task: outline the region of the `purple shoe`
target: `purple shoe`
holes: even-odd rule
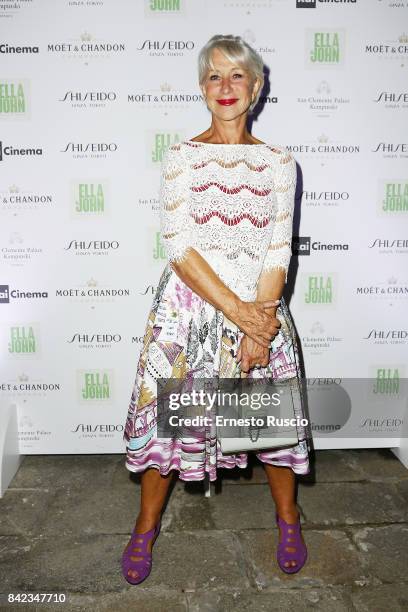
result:
[[[301,538],[301,532],[300,513],[296,523],[286,523],[276,512],[276,522],[281,529],[282,535],[281,541],[278,546],[277,553],[277,561],[281,570],[287,573],[296,573],[302,568],[306,561],[307,557],[307,549]],[[285,566],[284,564],[291,561],[295,561],[297,565],[291,566]],[[287,547],[294,547],[296,552],[290,552],[284,549]]]
[[[151,572],[152,562],[152,554],[147,551],[147,545],[153,538],[153,545],[160,532],[161,524],[160,520],[151,530],[141,534],[136,532],[134,528],[129,542],[125,548],[122,555],[122,573],[127,582],[133,585],[138,584],[145,580]],[[129,573],[130,570],[137,571],[139,577],[133,578]]]

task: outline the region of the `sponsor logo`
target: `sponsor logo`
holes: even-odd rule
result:
[[[362,338],[374,344],[406,344],[408,341],[408,330],[381,329],[371,329],[366,336]]]
[[[350,193],[345,191],[341,192],[337,191],[327,191],[322,192],[310,191],[303,191],[300,196],[302,203],[307,206],[320,207],[318,206],[327,207],[339,206],[343,202],[350,200]]]
[[[10,333],[8,347],[8,353],[19,356],[22,355],[30,355],[38,353],[37,337],[34,331],[34,327],[30,325],[26,326],[12,326],[9,331]]]
[[[106,209],[106,196],[107,186],[105,182],[83,183],[72,183],[73,205],[73,212],[80,216],[95,216],[104,214]]]
[[[326,304],[332,304],[334,299],[333,292],[333,281],[331,276],[315,275],[310,275],[306,277],[307,279],[307,289],[304,295],[304,302],[307,304],[317,304],[321,305]]]
[[[0,54],[25,54],[23,55],[32,54],[39,54],[39,46],[27,46],[29,45],[21,46],[16,46],[2,43],[4,44],[0,44]],[[13,11],[14,11],[16,7],[14,4]],[[2,12],[2,16],[4,17],[4,12]]]
[[[404,180],[383,180],[379,182],[379,195],[377,208],[377,212],[381,215],[390,215],[404,213],[408,213],[408,181]]]
[[[0,161],[4,161],[8,157],[27,157],[43,156],[43,149],[38,147],[36,148],[33,147],[27,148],[22,147],[18,148],[14,147],[11,145],[6,144],[2,141],[0,141]]]
[[[155,232],[153,251],[152,255],[154,260],[165,260],[166,258],[166,253],[163,245],[161,242],[161,237],[160,232]]]
[[[90,403],[110,403],[113,395],[112,391],[113,383],[113,372],[110,370],[96,370],[84,371],[82,370],[77,372],[79,391],[79,398],[81,402]]]
[[[380,254],[400,254],[408,252],[408,239],[398,239],[376,238],[368,246],[369,249],[372,249]]]
[[[27,83],[19,81],[0,81],[0,118],[4,117],[8,119],[11,117],[18,117],[27,115]]]
[[[292,244],[292,252],[294,256],[311,255],[311,250],[316,251],[348,251],[350,246],[346,243],[323,243],[319,241],[312,241],[310,237],[293,237]]]
[[[48,298],[48,292],[32,291],[22,291],[18,289],[14,289],[10,290],[9,285],[0,285],[0,303],[10,303],[10,298],[17,299],[44,299]]]

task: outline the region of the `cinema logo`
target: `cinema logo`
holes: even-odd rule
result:
[[[113,400],[113,383],[114,375],[113,370],[99,370],[77,370],[77,385],[79,402],[87,404],[111,404]]]
[[[311,237],[297,236],[299,237],[293,237],[292,242],[292,254],[295,256],[310,256],[312,251],[332,251],[341,252],[349,250],[349,244],[345,243],[323,243],[319,241],[312,241]]]
[[[356,286],[356,294],[359,296],[367,296],[371,299],[385,299],[390,300],[391,303],[408,298],[408,284],[404,282],[399,282],[397,278],[392,276],[385,281],[381,283],[370,285]]]
[[[408,183],[407,179],[383,179],[378,182],[377,215],[382,216],[398,216],[408,213]]]
[[[96,38],[90,33],[86,31],[78,35],[80,37],[70,36],[68,40],[48,43],[47,48],[48,53],[61,57],[69,59],[76,59],[84,61],[97,60],[104,60],[111,59],[125,52],[126,48],[124,42],[112,41],[107,41],[103,39]]]
[[[408,108],[408,92],[404,91],[381,91],[373,101],[377,104],[386,109],[397,109]]]
[[[71,338],[67,340],[67,343],[82,349],[109,349],[116,344],[119,344],[122,340],[121,334],[103,333],[94,333],[90,334],[77,332]]]
[[[302,109],[309,111],[314,115],[326,118],[334,116],[334,114],[344,106],[350,104],[350,98],[332,94],[330,84],[325,80],[321,80],[315,89],[313,95],[297,97],[297,103],[303,107]]]
[[[385,41],[376,41],[370,42],[365,45],[364,52],[369,55],[377,57],[382,60],[387,59],[394,62],[397,61],[406,61],[408,54],[408,35],[404,32],[393,40],[388,39]]]
[[[317,30],[307,28],[305,32],[306,64],[306,68],[337,67],[343,67],[345,54],[345,33],[344,29],[335,30],[331,29]]]
[[[339,207],[344,202],[350,201],[350,193],[346,191],[318,191],[308,191],[304,190],[301,194],[299,198],[304,205],[310,207]]]
[[[0,212],[5,211],[9,211],[13,212],[20,211],[22,212],[27,211],[43,210],[48,206],[53,205],[53,197],[49,194],[40,194],[23,190],[15,184],[13,184],[6,190],[0,190]]]
[[[408,344],[408,331],[404,329],[396,330],[398,329],[371,329],[363,339],[364,340],[371,344],[382,345],[404,345]]]
[[[124,428],[124,424],[91,424],[81,423],[73,426],[71,433],[76,435],[79,438],[114,438],[119,434],[123,435]]]
[[[368,246],[369,249],[380,254],[408,254],[408,239],[401,239],[375,238]]]
[[[103,180],[99,180],[92,182],[83,182],[71,181],[71,210],[76,217],[81,218],[87,217],[92,218],[105,215],[107,211],[107,204],[108,182]]]
[[[311,8],[315,9],[318,5],[325,4],[334,4],[335,7],[339,4],[354,5],[356,4],[357,0],[296,0],[296,8]]]
[[[14,158],[19,157],[24,157],[22,158],[31,157],[39,157],[43,155],[43,149],[39,147],[21,147],[23,146],[16,147],[12,145],[6,143],[0,140],[0,162],[5,161],[12,157]]]
[[[97,240],[86,241],[84,240],[71,240],[63,250],[73,253],[77,256],[106,256],[119,249],[119,241]]]
[[[19,80],[0,80],[0,118],[14,119],[21,118],[29,118],[28,103],[28,98],[29,84],[27,80]]]
[[[111,108],[113,103],[117,102],[117,93],[113,91],[74,91],[70,90],[65,92],[59,102],[67,104],[72,108],[88,109],[107,108]]]
[[[408,143],[401,142],[397,143],[383,142],[379,142],[373,146],[372,152],[376,154],[381,156],[385,159],[408,159]]]
[[[12,301],[16,300],[37,299],[48,299],[48,292],[40,291],[24,291],[17,289],[10,289],[9,285],[0,285],[0,304],[8,304]]]
[[[105,159],[109,157],[118,150],[118,144],[111,142],[110,143],[104,142],[90,142],[86,143],[74,142],[69,142],[59,151],[62,153],[71,155],[72,159]]]
[[[32,324],[11,326],[9,329],[9,338],[7,350],[10,357],[15,358],[37,358],[40,352],[38,324],[33,323]]]
[[[160,165],[163,160],[163,156],[167,148],[172,145],[179,143],[182,139],[178,132],[171,132],[173,133],[165,132],[156,132],[147,136],[148,147],[147,156],[150,161],[154,164]]]
[[[308,330],[309,333],[302,336],[302,346],[308,350],[309,354],[317,356],[326,354],[330,350],[339,347],[344,338],[335,336],[327,333],[321,321],[316,320]]]

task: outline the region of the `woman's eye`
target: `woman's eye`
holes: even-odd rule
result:
[[[238,73],[235,73],[234,76],[242,77],[242,74]]]
[[[217,78],[219,76],[217,75],[211,75],[210,78],[210,80],[213,80],[213,77]]]

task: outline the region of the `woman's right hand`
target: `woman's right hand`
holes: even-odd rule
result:
[[[268,348],[272,340],[277,334],[281,325],[280,321],[274,316],[267,313],[266,309],[277,308],[279,300],[268,300],[264,301],[258,301],[248,302],[240,301],[238,307],[231,320],[248,336],[261,345]]]

